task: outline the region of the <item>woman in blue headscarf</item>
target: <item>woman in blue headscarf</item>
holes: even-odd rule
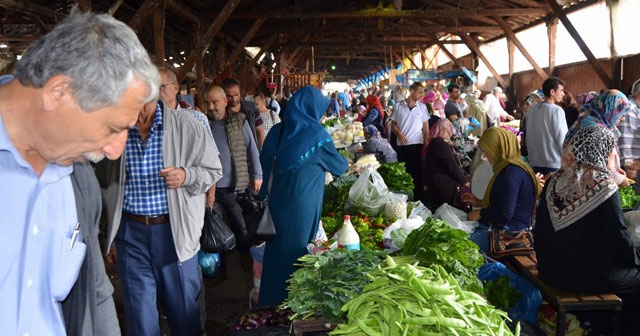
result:
[[[298,258],[307,253],[306,245],[314,241],[320,219],[326,171],[339,176],[348,170],[347,160],[337,152],[331,138],[319,121],[329,106],[329,100],[319,90],[309,85],[298,90],[287,104],[287,112],[281,122],[273,127],[265,140],[260,159],[263,169],[264,183],[259,195],[264,199],[271,178],[271,191],[269,195],[269,207],[276,230],[276,237],[266,244],[261,280],[259,305],[278,305],[287,298],[286,282],[295,270],[294,264]]]

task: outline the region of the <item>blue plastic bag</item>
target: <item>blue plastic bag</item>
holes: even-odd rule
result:
[[[220,265],[221,261],[219,253],[208,253],[203,251],[199,251],[197,255],[198,255],[198,261],[201,268],[202,275],[205,277],[215,277],[218,273],[220,269]]]
[[[533,325],[537,325],[537,316],[542,300],[541,294],[539,290],[527,280],[509,269],[503,264],[499,262],[486,263],[478,269],[478,278],[482,281],[487,281],[494,280],[504,275],[508,276],[510,280],[510,284],[516,288],[521,293],[522,297],[514,306],[509,309],[508,314],[511,319],[515,321],[520,320],[525,320]]]

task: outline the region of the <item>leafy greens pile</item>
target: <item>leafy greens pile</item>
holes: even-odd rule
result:
[[[341,307],[350,300],[360,295],[369,281],[365,275],[373,271],[386,258],[387,254],[381,251],[364,250],[360,251],[337,249],[318,255],[306,255],[299,258],[301,268],[294,272],[289,280],[288,290],[288,299],[281,305],[283,309],[290,308],[295,314],[291,316],[292,320],[297,318],[304,319],[319,316],[331,322],[343,321],[345,313],[341,311]]]
[[[623,209],[627,209],[634,208],[640,199],[640,197],[631,186],[625,186],[627,187],[623,187],[619,188],[619,193],[621,201],[621,206]]]
[[[390,192],[400,193],[407,195],[412,199],[414,186],[412,177],[406,171],[404,162],[397,162],[393,163],[384,163],[376,170],[382,177]]]
[[[325,186],[323,201],[322,216],[329,216],[331,212],[336,212],[343,211],[349,195],[349,190],[358,178],[356,175],[347,175],[338,178]]]
[[[477,245],[470,240],[469,234],[464,231],[452,228],[448,223],[442,220],[429,217],[421,227],[412,231],[406,239],[404,245],[400,251],[401,255],[412,256],[423,266],[428,267],[435,264],[441,265],[447,272],[453,276],[464,290],[471,291],[479,294],[483,294],[483,286],[477,275],[477,269],[484,264],[484,259],[480,253]]]
[[[493,280],[487,281],[484,287],[484,294],[488,301],[496,307],[505,311],[507,311],[522,299],[522,295],[511,283],[511,281],[508,275],[503,275]]]

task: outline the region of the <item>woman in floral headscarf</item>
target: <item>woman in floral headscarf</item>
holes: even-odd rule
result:
[[[570,142],[572,137],[582,128],[597,125],[603,126],[612,131],[617,140],[620,134],[616,126],[624,116],[630,112],[628,100],[624,94],[617,90],[608,90],[595,97],[582,106],[580,115],[578,119],[569,129],[565,139],[565,146]],[[617,164],[612,168],[613,178],[619,185],[624,186],[628,185],[628,181],[625,173],[620,167],[616,149],[616,159]]]
[[[614,293],[621,297],[623,302],[622,317],[622,335],[636,335],[637,330],[633,324],[640,314],[640,255],[636,249],[625,226],[617,187],[610,170],[615,157],[616,136],[608,129],[601,126],[587,126],[579,129],[570,139],[563,152],[562,168],[547,181],[537,211],[534,232],[535,246],[540,276],[547,284],[559,289],[583,293]]]
[[[576,96],[576,101],[578,105],[579,108],[584,105],[590,101],[595,97],[599,94],[598,93],[594,91],[590,91],[590,92],[581,93]]]

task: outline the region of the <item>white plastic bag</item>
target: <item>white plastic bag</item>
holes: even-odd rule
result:
[[[382,177],[372,167],[368,167],[359,177],[349,191],[349,198],[348,200],[351,206],[371,216],[377,216],[382,210],[387,202],[388,194],[388,189]]]
[[[388,195],[388,199],[385,205],[385,215],[390,219],[407,219],[407,204],[408,196],[403,194],[394,193],[390,192]]]
[[[392,252],[400,249],[402,247],[396,245],[391,236],[391,232],[401,229],[407,231],[407,234],[423,225],[425,221],[419,217],[413,217],[415,218],[403,219],[398,220],[391,225],[384,229],[383,234],[384,239],[383,243],[388,252]]]
[[[420,201],[416,201],[411,204],[415,204],[415,206],[412,210],[408,217],[409,218],[420,218],[424,221],[428,218],[432,216],[432,212]]]
[[[473,233],[478,225],[478,222],[474,221],[466,221],[467,214],[463,211],[447,204],[448,203],[444,203],[436,210],[435,215],[439,218],[445,221],[454,228],[463,230],[468,233]]]

